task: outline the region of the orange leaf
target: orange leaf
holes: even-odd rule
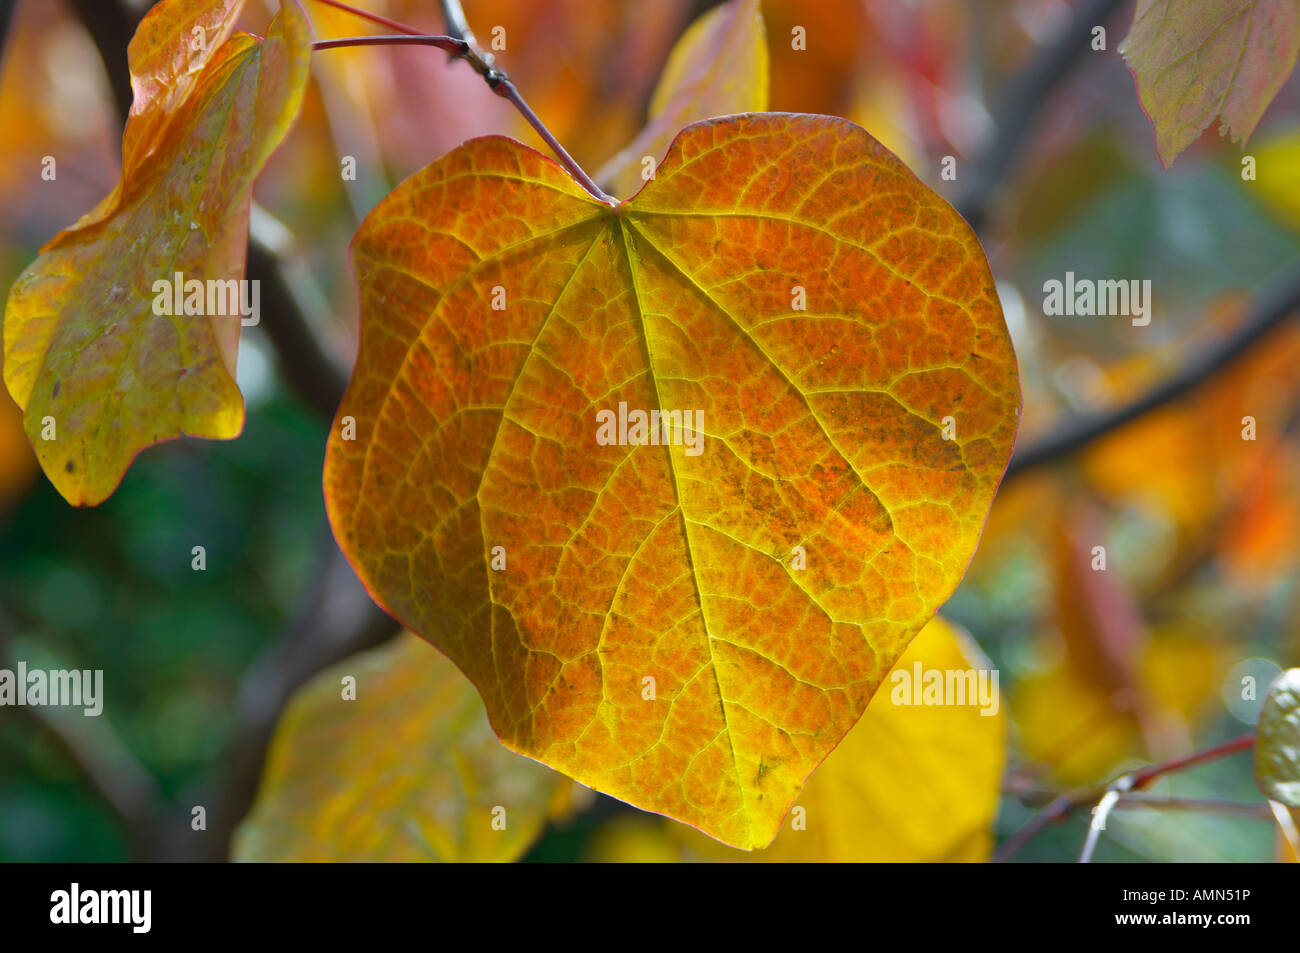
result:
[[[1222,130],[1244,145],[1267,107],[1293,70],[1300,47],[1300,8],[1291,0],[1138,0],[1132,28],[1120,48],[1136,80],[1141,106],[1155,125],[1157,151],[1165,168],[1218,117]]]
[[[128,127],[124,141],[124,176],[118,190],[89,217],[54,239],[12,285],[4,321],[5,384],[24,413],[25,428],[44,471],[61,494],[73,504],[94,505],[113,493],[134,456],[146,446],[181,435],[231,439],[243,428],[243,402],[233,375],[242,314],[229,308],[229,288],[242,277],[252,181],[298,114],[307,75],[311,36],[302,10],[290,0],[272,23],[264,43],[242,33],[228,39],[207,59],[182,107],[144,88],[144,105]],[[185,284],[203,282],[196,313],[160,306],[176,298],[157,283],[172,284],[179,272]]]
[[[166,128],[193,93],[208,63],[220,52],[246,0],[198,0],[194,2],[162,2],[151,8],[141,21],[128,47],[128,61],[134,98],[123,134],[121,181],[97,207],[46,245],[54,248],[70,234],[106,219],[120,204],[124,183],[136,177],[142,162],[159,146]]]
[[[365,220],[352,245],[362,308],[362,349],[328,446],[324,486],[334,534],[372,594],[387,609],[445,651],[477,686],[502,742],[601,791],[686,822],[739,847],[769,844],[807,776],[856,722],[890,666],[955,587],[969,561],[1014,440],[1020,398],[1015,363],[984,253],[966,223],[863,130],[839,118],[757,113],[702,122],[682,131],[656,174],[634,200],[612,208],[590,198],[553,162],[514,141],[493,137],[468,142],[403,183]],[[611,443],[608,415],[683,412],[677,423]]]

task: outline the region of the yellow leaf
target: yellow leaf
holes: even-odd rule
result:
[[[288,0],[261,42],[243,33],[230,37],[205,60],[182,105],[148,86],[136,90],[150,105],[134,117],[124,140],[124,177],[117,191],[89,217],[53,239],[10,289],[4,320],[4,378],[11,395],[24,412],[24,428],[50,481],[70,503],[91,506],[110,496],[139,450],[182,434],[220,439],[235,437],[243,427],[243,403],[234,376],[243,304],[256,304],[252,289],[241,292],[252,181],[298,114],[308,74],[311,37],[304,13]]]
[[[257,802],[237,833],[233,856],[244,861],[510,861],[523,854],[548,818],[566,811],[575,785],[545,767],[505,750],[494,736],[475,691],[446,658],[413,635],[404,634],[394,643],[353,657],[317,676],[292,698],[275,733]],[[345,677],[354,678],[355,700],[344,700]]]

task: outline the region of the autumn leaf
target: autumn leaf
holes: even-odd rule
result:
[[[1142,107],[1155,126],[1157,151],[1165,168],[1218,117],[1222,130],[1243,145],[1294,68],[1300,47],[1300,7],[1292,0],[1138,0],[1132,28],[1120,48],[1135,78]]]
[[[857,724],[810,779],[797,801],[801,827],[788,820],[770,848],[750,854],[738,853],[679,824],[672,831],[688,852],[704,860],[788,862],[843,862],[984,861],[989,857],[1005,759],[1006,721],[991,666],[967,633],[938,615],[915,638]],[[917,704],[935,674],[968,694],[960,701],[942,695],[943,704]]]
[[[697,19],[676,43],[651,100],[648,123],[635,139],[597,173],[596,180],[615,195],[630,196],[644,185],[644,172],[654,169],[643,164],[647,158],[658,163],[678,131],[691,122],[736,113],[765,111],[768,107],[768,55],[759,0],[731,0]]]
[[[276,730],[256,803],[235,837],[234,858],[243,861],[509,861],[517,858],[532,844],[548,817],[566,812],[576,786],[543,766],[505,750],[493,735],[475,690],[443,655],[406,633],[391,644],[355,656],[318,675],[292,698]],[[345,679],[351,677],[354,698],[344,699]]]
[[[142,164],[160,145],[168,125],[183,108],[203,76],[206,67],[221,50],[246,0],[176,0],[155,4],[142,19],[128,47],[128,61],[134,98],[123,134],[121,180],[97,207],[46,245],[52,248],[75,232],[106,219],[121,204],[124,185],[138,176]]]
[[[181,434],[221,439],[237,436],[243,425],[243,402],[234,377],[241,312],[228,292],[242,277],[252,181],[298,114],[306,82],[311,38],[302,9],[290,0],[271,24],[265,41],[237,33],[202,59],[197,76],[180,69],[179,37],[162,38],[161,24],[183,29],[195,20],[233,16],[233,4],[167,5],[156,8],[132,46],[138,98],[124,137],[122,182],[93,213],[51,241],[11,287],[4,318],[5,383],[24,414],[24,428],[49,479],[70,503],[93,506],[111,494],[140,449]],[[173,285],[176,274],[205,288],[192,300],[185,286],[184,314],[159,305],[158,281]],[[193,84],[180,104],[167,77],[174,75],[181,88]]]
[[[891,665],[955,587],[969,561],[1014,440],[1019,396],[1015,362],[984,253],[961,217],[861,129],[839,118],[756,113],[690,125],[636,199],[613,208],[589,197],[555,163],[507,138],[471,140],[406,181],[367,217],[352,244],[362,310],[361,353],[329,440],[325,473],[327,508],[337,540],[377,602],[446,652],[477,686],[502,743],[605,793],[684,821],[738,847],[769,844],[806,778],[856,722]],[[630,411],[680,413],[677,422],[613,440],[611,419]]]

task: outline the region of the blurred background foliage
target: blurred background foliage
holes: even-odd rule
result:
[[[1109,434],[1070,459],[1010,479],[999,496],[968,577],[942,614],[966,628],[1000,673],[1011,724],[994,832],[1000,839],[1020,828],[1051,793],[1192,750],[1249,729],[1225,698],[1248,659],[1287,667],[1300,663],[1298,408],[1300,335],[1289,323],[1194,394]],[[105,672],[106,723],[167,798],[188,806],[221,775],[241,682],[256,659],[271,651],[311,588],[330,545],[319,485],[327,422],[288,391],[262,328],[241,341],[239,377],[249,408],[247,431],[234,442],[181,441],[144,452],[109,501],[90,511],[69,508],[39,475],[9,396],[0,394],[0,602],[14,629],[12,657]],[[1286,84],[1245,151],[1258,160],[1258,180],[1241,179],[1242,149],[1210,131],[1165,172],[1117,48],[1133,12],[1122,3],[1106,40],[1051,97],[981,231],[1019,356],[1024,390],[1023,445],[1073,415],[1134,397],[1240,322],[1251,295],[1300,256],[1300,80]],[[772,109],[840,114],[864,125],[941,194],[956,199],[965,166],[994,133],[994,98],[1072,13],[1065,0],[762,0],[772,55]],[[317,331],[345,368],[355,345],[356,301],[345,250],[361,216],[398,181],[470,136],[501,132],[544,147],[469,69],[427,49],[345,49],[316,57],[304,115],[259,182],[255,197],[289,230],[293,257],[318,288]],[[0,69],[0,288],[6,288],[43,242],[110,191],[118,172],[120,128],[102,61],[73,6],[60,0],[17,0]],[[682,0],[464,0],[466,14],[482,40],[503,25],[508,47],[497,56],[533,106],[584,167],[594,169],[635,135],[671,44],[710,3]],[[118,860],[139,849],[51,732],[11,708],[0,710],[0,860]],[[1096,860],[1268,860],[1281,855],[1276,829],[1268,817],[1134,809],[1113,815]],[[700,856],[673,823],[600,798],[579,798],[547,823],[528,860],[679,860]],[[1065,274],[1152,280],[1155,318],[1143,329],[1119,318],[1057,318],[1042,314],[1042,282]],[[1260,803],[1247,758],[1230,758],[1161,782],[1156,793]],[[1089,818],[1082,811],[1022,849],[1021,859],[1073,859]],[[442,33],[435,1],[365,0],[363,7]],[[365,33],[366,24],[308,1],[318,37]],[[357,156],[357,181],[340,180],[341,155]],[[1107,573],[1090,571],[1092,546],[1107,547]],[[264,25],[267,5],[249,0],[249,29]],[[789,49],[793,26],[807,28],[808,52]],[[956,183],[939,178],[945,155],[958,157]],[[57,157],[57,181],[41,181],[41,158]],[[207,571],[191,571],[192,546],[206,547]],[[1244,415],[1257,419],[1257,440],[1241,439]],[[843,837],[871,837],[846,823]]]

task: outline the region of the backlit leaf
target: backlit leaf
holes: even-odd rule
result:
[[[523,853],[537,836],[548,816],[565,808],[575,785],[547,768],[504,749],[493,734],[474,688],[443,655],[406,633],[392,644],[350,658],[317,676],[293,697],[276,730],[257,802],[237,834],[233,856],[242,861],[511,861]],[[355,678],[355,699],[343,699],[343,678]],[[504,829],[493,828],[494,811],[500,807]]]
[[[647,124],[634,140],[597,173],[597,181],[617,196],[631,196],[644,184],[643,161],[649,156],[657,165],[678,131],[691,122],[736,113],[765,111],[768,107],[768,55],[759,0],[731,0],[699,18],[676,43],[653,96]]]
[[[368,216],[353,243],[362,310],[361,353],[328,445],[325,480],[328,511],[338,542],[379,604],[443,649],[477,685],[502,742],[601,791],[689,823],[742,848],[769,844],[807,777],[856,722],[891,665],[956,586],[969,561],[1015,437],[1019,395],[1015,363],[984,253],[965,222],[859,127],[832,117],[758,113],[698,123],[681,132],[652,182],[616,210],[590,198],[554,162],[506,138],[474,139],[407,180]],[[670,427],[667,443],[598,441],[601,411],[616,414],[625,411],[697,412],[698,432]]]
[[[1291,808],[1300,808],[1300,669],[1293,668],[1285,671],[1272,683],[1263,704],[1257,729],[1257,741],[1255,747],[1255,766],[1256,778],[1260,788],[1267,797]]]
[[[120,197],[110,196],[90,217],[53,239],[11,287],[4,318],[5,384],[23,411],[25,428],[44,471],[61,494],[73,504],[97,504],[113,492],[137,452],[155,443],[184,434],[212,438],[234,438],[243,426],[243,404],[234,373],[241,315],[225,283],[243,278],[250,194],[254,178],[296,117],[307,78],[311,38],[302,9],[290,0],[272,23],[264,42],[242,33],[227,39],[205,62],[182,106],[143,87],[146,106],[127,130]],[[203,281],[202,314],[167,314],[158,304],[157,282],[173,283],[178,272],[184,282]]]
[[[1132,27],[1120,49],[1136,79],[1140,103],[1155,126],[1157,152],[1166,167],[1216,119],[1220,120],[1222,130],[1244,145],[1264,112],[1293,69],[1300,49],[1300,6],[1293,0],[1138,0]]]
[[[138,175],[142,163],[160,144],[168,124],[183,107],[203,77],[205,67],[220,52],[246,0],[173,0],[157,4],[143,17],[128,47],[128,61],[134,99],[123,134],[121,180],[97,207],[49,243],[51,248],[73,233],[105,219],[120,205],[124,184]]]

